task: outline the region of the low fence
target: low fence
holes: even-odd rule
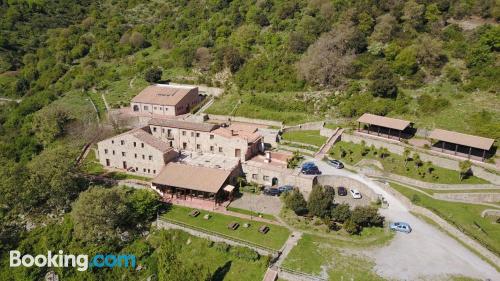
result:
[[[296,131],[309,130],[321,130],[324,126],[324,121],[319,121],[317,122],[311,122],[297,125],[284,127],[282,130],[284,132]]]
[[[314,275],[291,269],[283,267],[279,267],[279,271],[278,276],[281,277],[285,277],[286,280],[296,280],[297,278],[301,278],[298,280],[305,281],[328,281],[328,279],[321,276]],[[290,278],[286,278],[288,273],[289,274],[293,276]]]
[[[157,220],[177,225],[186,228],[192,229],[196,231],[204,233],[208,235],[215,236],[241,244],[251,248],[255,248],[268,253],[274,256],[279,255],[279,251],[275,249],[248,241],[244,240],[218,232],[209,230],[199,227],[188,224],[175,220],[159,216]]]
[[[270,120],[256,119],[237,116],[220,115],[208,114],[209,119],[214,120],[227,122],[231,121],[238,122],[246,123],[250,123],[268,126],[272,126],[282,128],[283,126],[283,122],[276,121]]]

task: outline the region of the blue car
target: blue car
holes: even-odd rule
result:
[[[412,230],[412,229],[408,223],[402,222],[395,222],[390,224],[390,229],[396,231],[398,231],[406,233],[410,233]]]
[[[283,185],[285,186],[280,186],[278,189],[280,193],[288,192],[293,190],[294,187],[290,185]]]
[[[306,169],[317,168],[316,164],[312,162],[307,162],[303,164],[302,165],[302,169]]]

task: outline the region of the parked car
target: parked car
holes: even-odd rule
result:
[[[412,230],[412,229],[408,223],[402,222],[395,222],[390,224],[390,229],[396,231],[398,231],[406,233],[410,233]]]
[[[337,192],[339,196],[346,196],[348,193],[346,188],[342,186],[339,186],[338,188],[338,192]]]
[[[302,169],[307,168],[313,168],[318,166],[313,162],[306,162],[302,164]]]
[[[350,189],[351,196],[355,199],[361,199],[362,197],[361,193],[356,189]]]
[[[315,167],[313,168],[302,168],[301,173],[305,174],[306,175],[319,175],[323,173],[317,168],[319,167]]]
[[[283,185],[285,186],[280,186],[278,189],[280,193],[282,193],[286,192],[291,191],[293,190],[293,186],[289,185]]]
[[[339,169],[345,168],[344,167],[343,163],[338,160],[328,160],[326,161],[330,166],[334,166],[332,167]]]
[[[264,188],[263,192],[265,195],[274,196],[278,196],[280,195],[280,191],[276,188],[271,187],[268,187]]]

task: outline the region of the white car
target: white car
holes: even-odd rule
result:
[[[353,198],[356,199],[361,199],[362,197],[361,193],[356,189],[350,189],[350,192]]]

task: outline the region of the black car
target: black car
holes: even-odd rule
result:
[[[280,193],[282,193],[286,192],[291,191],[293,190],[293,186],[289,185],[283,185],[285,186],[280,186],[278,189]]]
[[[301,170],[301,174],[302,173],[306,175],[319,175],[323,173],[317,168],[319,167],[313,166],[315,167],[308,168],[304,168]]]
[[[264,189],[263,192],[265,195],[274,196],[278,196],[280,195],[280,191],[276,188],[268,187]]]
[[[346,196],[347,194],[347,189],[344,187],[340,186],[339,188],[338,186],[338,195],[341,196]]]

